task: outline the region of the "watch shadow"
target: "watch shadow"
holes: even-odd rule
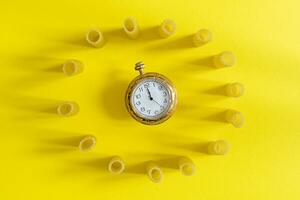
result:
[[[105,113],[111,118],[119,120],[125,120],[129,119],[129,115],[127,112],[125,102],[125,96],[128,84],[131,82],[119,76],[120,72],[110,72],[107,77],[110,77],[99,96],[99,97],[101,104],[101,108],[104,109]]]

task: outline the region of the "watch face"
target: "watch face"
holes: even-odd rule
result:
[[[130,101],[132,108],[136,115],[142,118],[150,120],[155,120],[165,116],[168,112],[172,104],[172,92],[169,85],[165,82],[163,80],[151,77],[147,77],[138,83],[133,89]]]

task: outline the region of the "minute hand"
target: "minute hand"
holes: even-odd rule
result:
[[[153,99],[152,99],[154,102],[160,106],[162,106],[162,105],[158,103],[158,102]]]

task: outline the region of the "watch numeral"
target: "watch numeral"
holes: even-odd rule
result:
[[[167,96],[167,92],[163,92],[163,96]]]
[[[143,88],[141,86],[139,89],[140,92],[143,92]]]
[[[136,96],[137,99],[141,98],[141,94],[139,94],[137,95]]]
[[[167,103],[168,102],[167,99],[164,99],[163,103]]]
[[[160,109],[163,110],[164,110],[164,106],[160,106]]]
[[[154,114],[156,115],[160,112],[158,110],[155,110]]]
[[[140,101],[137,101],[136,104],[137,105],[139,106],[141,103]]]
[[[141,107],[141,111],[144,112],[145,111],[145,107]]]
[[[144,86],[146,89],[149,87],[149,83],[145,83]]]
[[[150,114],[151,112],[151,110],[147,110],[147,113]]]
[[[164,89],[163,88],[161,85],[157,88],[160,90]]]
[[[153,87],[155,87],[155,83],[153,81]]]

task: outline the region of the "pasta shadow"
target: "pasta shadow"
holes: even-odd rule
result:
[[[165,51],[178,50],[182,49],[193,48],[194,46],[192,38],[192,36],[190,35],[186,36],[184,36],[177,39],[172,39],[174,40],[170,41],[148,48],[148,51]]]
[[[226,115],[226,110],[218,112],[217,112],[202,118],[203,120],[212,121],[224,123],[226,123],[225,117]]]
[[[57,146],[72,147],[77,148],[79,144],[81,139],[84,137],[82,136],[68,136],[70,137],[59,138],[51,139],[47,141],[48,144],[59,145]]]
[[[6,98],[1,101],[2,102],[6,104],[8,106],[18,110],[18,113],[12,117],[14,120],[23,121],[33,120],[40,119],[47,119],[50,117],[52,118],[57,116],[56,112],[57,106],[61,101],[50,99],[42,98],[31,96],[18,94],[8,93],[7,95],[6,93]]]
[[[177,144],[176,143],[176,147],[191,151],[196,152],[202,154],[208,154],[208,149],[209,141],[203,141],[201,142],[193,143]]]
[[[61,38],[57,39],[58,43],[59,41],[61,45],[57,50],[63,50],[59,48],[66,48],[66,46],[67,44],[70,48],[72,45],[72,49],[75,50],[80,50],[82,48],[89,48],[91,47],[86,40],[86,35],[87,33],[83,31],[78,31],[80,32],[74,32],[70,34],[64,35],[63,38]]]
[[[194,66],[198,66],[196,67],[200,66],[212,69],[217,69],[214,66],[213,60],[213,56],[206,56],[199,59],[196,59],[189,62],[189,64],[193,65]]]
[[[125,172],[131,174],[145,174],[146,172],[146,168],[147,162],[141,162],[143,163],[134,164],[136,165],[127,166]]]
[[[46,155],[51,155],[60,154],[69,153],[74,151],[74,148],[64,147],[47,147],[43,146],[43,147],[36,148],[35,151],[37,154]]]
[[[178,169],[178,161],[181,156],[174,156],[172,157],[166,158],[157,160],[155,161],[159,166],[163,168]]]
[[[53,154],[66,153],[73,152],[78,150],[79,143],[81,138],[82,138],[82,133],[78,133],[66,131],[51,129],[38,129],[37,128],[36,133],[40,137],[39,142],[40,143],[39,147],[35,151],[39,154]]]
[[[207,121],[221,123],[226,123],[225,117],[226,115],[226,109],[222,108],[206,106],[202,106],[185,104],[186,105],[182,105],[178,106],[177,112],[183,119],[190,118],[194,119],[195,120]],[[209,98],[205,101],[211,101],[211,98]],[[222,98],[224,97],[219,97]]]
[[[62,72],[62,66],[63,60],[55,58],[36,55],[28,55],[26,56],[19,56],[14,62],[14,67],[19,71],[21,71],[22,76],[16,79],[12,79],[13,81],[6,87],[10,87],[16,90],[21,90],[31,88],[35,88],[43,86],[47,84],[64,78],[64,74]]]
[[[94,158],[89,160],[81,161],[76,162],[76,164],[82,166],[82,167],[86,167],[92,169],[94,169],[96,171],[101,170],[106,171],[107,169],[108,164],[110,159],[112,158],[110,157],[105,157],[103,158]]]
[[[205,90],[204,93],[212,95],[222,96],[226,96],[227,98],[226,91],[226,86],[227,86],[225,83],[224,85],[218,86]]]
[[[142,30],[141,33],[139,40],[143,41],[147,41],[156,40],[163,39],[159,34],[159,26],[152,26],[154,27],[150,27]]]
[[[122,28],[117,28],[113,29],[107,30],[103,32],[104,34],[104,38],[106,43],[119,43],[117,44],[123,43],[127,41],[129,42],[131,40],[126,34]]]

